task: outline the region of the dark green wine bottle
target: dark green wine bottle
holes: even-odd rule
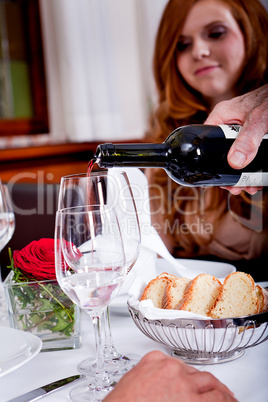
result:
[[[231,168],[227,161],[227,154],[237,135],[242,127],[235,125],[223,125],[219,126],[205,125],[190,125],[180,127],[173,131],[163,143],[112,144],[108,143],[99,145],[95,154],[95,158],[99,166],[104,168],[121,167],[138,167],[163,168],[174,181],[185,186],[237,186],[241,187],[256,186],[268,186],[268,135],[265,135],[257,154],[253,161],[243,169],[239,170]]]

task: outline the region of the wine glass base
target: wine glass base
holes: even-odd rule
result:
[[[91,384],[89,378],[86,378],[81,384],[75,387],[69,392],[69,396],[72,401],[82,402],[87,401],[91,401],[98,402],[103,400],[114,388],[115,383],[114,382],[110,384],[106,385],[100,386],[94,384],[94,380],[93,379]]]
[[[133,354],[123,355],[119,354],[118,357],[113,357],[104,361],[104,368],[108,375],[117,381],[127,372],[131,369],[140,361],[141,357],[137,355]],[[93,359],[87,358],[81,362],[78,366],[78,371],[82,374],[87,376],[94,377],[96,370],[96,363],[91,361]]]

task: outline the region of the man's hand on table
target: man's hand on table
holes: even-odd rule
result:
[[[201,372],[178,359],[168,356],[161,352],[155,351],[145,355],[136,366],[126,374],[122,378],[117,384],[114,390],[103,400],[106,402],[171,402],[197,402],[206,401],[210,402],[221,401],[237,401],[231,391],[211,374],[207,372]]]

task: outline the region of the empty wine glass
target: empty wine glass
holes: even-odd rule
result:
[[[126,259],[127,272],[129,272],[136,262],[139,252],[141,237],[139,224],[135,202],[129,181],[126,173],[122,171],[107,171],[92,172],[89,177],[85,174],[79,174],[61,177],[58,205],[59,210],[63,208],[89,204],[109,205],[115,209],[117,214],[122,235]],[[114,345],[111,332],[109,310],[108,306],[104,313],[105,327],[105,355],[106,369],[117,377],[120,376],[134,366],[139,361],[140,357],[134,354],[123,355],[117,351]],[[84,374],[90,375],[94,369],[91,358],[89,357],[79,364],[79,371]]]
[[[11,199],[7,185],[3,185],[3,192],[6,203],[6,209],[8,216],[9,223],[8,226],[8,231],[6,241],[6,245],[10,241],[14,233],[15,229],[15,216],[13,208]]]
[[[4,188],[1,182],[0,183],[0,252],[1,252],[3,248],[4,248],[8,241],[9,223],[9,219],[8,215],[7,204],[5,195]]]
[[[57,280],[59,284],[68,297],[91,317],[95,335],[97,360],[95,374],[91,380],[88,378],[70,392],[71,399],[75,401],[102,400],[113,388],[114,384],[105,370],[101,324],[101,318],[105,309],[116,295],[118,287],[123,280],[126,273],[125,256],[122,238],[116,214],[113,209],[103,206],[82,206],[84,207],[62,209],[56,213],[55,240],[55,264]]]
[[[2,184],[0,179],[0,253],[8,243],[12,237],[15,229],[15,217],[10,197],[9,192],[7,186]],[[2,284],[1,266],[0,269],[0,307],[5,303],[2,303],[2,299],[4,299],[3,282]]]

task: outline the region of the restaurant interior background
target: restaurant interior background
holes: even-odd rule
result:
[[[152,72],[152,59],[155,36],[160,17],[167,0],[5,0],[0,2],[0,176],[3,183],[8,183],[16,215],[16,228],[13,238],[1,254],[2,273],[5,277],[5,267],[8,263],[8,247],[19,250],[31,241],[44,237],[54,237],[54,214],[56,209],[58,185],[61,176],[74,173],[86,172],[88,163],[99,143],[107,141],[111,142],[142,141],[145,132],[150,111],[154,106],[156,98]],[[263,4],[268,8],[268,0],[262,0]]]

